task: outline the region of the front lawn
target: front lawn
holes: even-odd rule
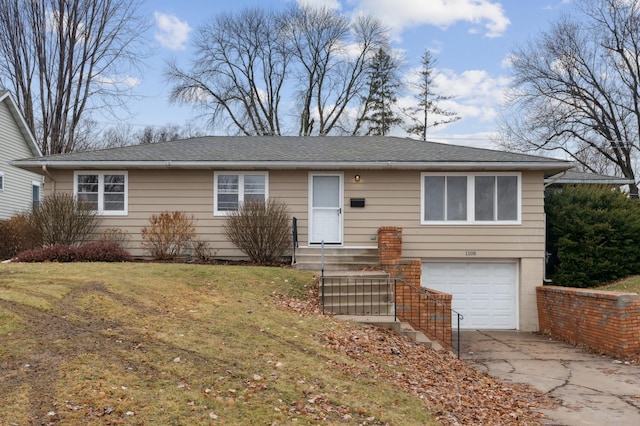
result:
[[[640,276],[631,276],[620,280],[598,287],[598,290],[616,291],[625,292],[640,293]]]
[[[547,402],[535,392],[511,383],[507,386],[449,356],[425,348],[389,332],[348,324],[316,314],[292,297],[302,298],[313,284],[310,273],[278,268],[136,263],[14,264],[0,264],[0,424],[129,424],[133,425],[286,424],[435,424],[436,417],[442,424],[536,424],[530,408]]]

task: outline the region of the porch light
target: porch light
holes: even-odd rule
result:
[[[360,182],[361,178],[362,177],[358,174],[357,173],[354,177],[355,182]]]

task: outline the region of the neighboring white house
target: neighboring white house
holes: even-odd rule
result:
[[[31,208],[34,202],[39,202],[42,191],[43,177],[38,174],[9,165],[11,161],[23,158],[41,156],[41,153],[31,132],[21,112],[9,91],[0,91],[0,220],[7,219],[18,213],[25,211]]]

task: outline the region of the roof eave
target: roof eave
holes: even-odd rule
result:
[[[408,162],[386,161],[358,162],[298,162],[276,161],[58,161],[30,159],[28,160],[16,160],[11,163],[16,166],[27,169],[40,169],[44,166],[59,169],[127,169],[132,168],[145,169],[165,169],[169,168],[184,169],[341,169],[431,169],[456,171],[471,170],[537,170],[546,171],[545,175],[551,175],[574,167],[573,163],[561,161],[521,162],[484,162],[480,161],[472,162]]]

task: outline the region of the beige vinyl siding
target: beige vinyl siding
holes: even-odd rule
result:
[[[199,239],[209,242],[210,247],[222,257],[239,257],[243,254],[226,240],[222,232],[225,217],[213,215],[213,170],[143,170],[129,169],[128,174],[128,195],[129,203],[127,216],[99,216],[99,226],[96,236],[109,228],[118,228],[130,235],[131,241],[128,247],[134,256],[144,256],[145,252],[142,247],[141,229],[149,223],[149,218],[152,214],[167,211],[181,210],[193,215],[197,221],[197,235]],[[292,214],[300,219],[300,223],[306,222],[306,171],[300,172],[269,171],[270,197],[283,199],[287,203]],[[57,170],[51,173],[55,181],[55,192],[73,192],[73,171]],[[291,173],[295,174],[297,179],[299,174],[305,181],[300,183],[292,178]],[[46,193],[51,193],[52,184],[47,184],[45,188]]]
[[[42,182],[42,176],[37,174],[8,165],[10,161],[20,159],[28,158],[33,156],[24,135],[20,130],[6,102],[0,102],[0,171],[4,176],[4,189],[0,191],[0,219],[6,219],[16,214],[30,209],[32,204],[32,181]]]
[[[543,176],[541,172],[522,172],[522,220],[520,225],[420,225],[420,171],[402,171],[344,170],[344,246],[376,247],[377,229],[381,226],[399,226],[403,228],[404,256],[412,258],[475,259],[505,258],[542,258],[544,253]],[[129,169],[129,214],[125,217],[100,217],[101,228],[121,228],[131,234],[133,254],[140,255],[141,229],[146,225],[151,214],[167,210],[182,210],[194,215],[197,220],[199,238],[208,241],[220,256],[238,256],[242,255],[222,235],[223,217],[213,217],[213,170],[145,170]],[[298,219],[299,243],[303,246],[308,244],[308,188],[309,170],[269,170],[269,197],[281,199],[287,203],[290,213]],[[73,192],[73,171],[55,171],[56,190]],[[351,208],[349,200],[353,198],[366,198],[365,208]],[[354,182],[355,173],[361,176],[361,182]],[[476,252],[472,257],[466,252]]]
[[[405,257],[420,258],[468,258],[467,251],[475,251],[474,258],[504,258],[541,257],[544,251],[544,221],[543,176],[542,172],[525,172],[521,174],[522,183],[521,224],[517,225],[420,225],[420,171],[358,171],[362,179],[358,183],[353,180],[356,171],[345,171],[345,246],[374,246],[376,243],[370,239],[376,232],[379,226],[399,226],[403,228],[403,253]],[[366,208],[349,208],[349,197],[364,197],[366,201]]]

